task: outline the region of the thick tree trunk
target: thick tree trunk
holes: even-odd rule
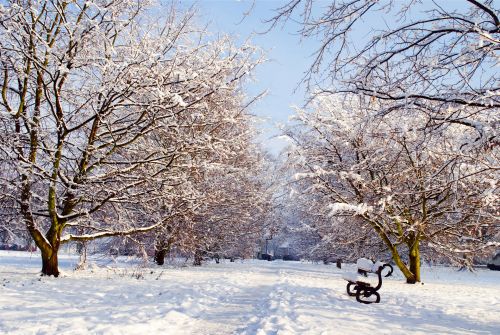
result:
[[[419,243],[419,239],[418,235],[410,236],[409,241],[407,244],[410,250],[410,267],[401,259],[397,246],[393,244],[386,233],[381,229],[379,225],[373,223],[373,221],[369,221],[373,226],[375,230],[379,235],[387,246],[390,251],[391,251],[392,257],[396,265],[401,271],[409,284],[414,284],[418,281],[420,281],[420,266]]]
[[[411,270],[408,267],[403,261],[397,252],[395,254],[393,251],[393,259],[396,265],[400,270],[405,277],[408,284],[413,284],[416,282],[415,277]]]
[[[392,255],[395,263],[405,277],[408,284],[415,284],[416,282],[420,282],[420,262],[419,245],[419,241],[415,240],[412,244],[409,244],[409,263],[408,265],[402,260],[396,247],[393,247],[391,250]]]
[[[411,283],[413,284],[417,282],[420,282],[420,259],[419,246],[419,242],[417,239],[410,248],[409,257],[409,270],[413,275],[412,279],[407,277],[407,283]]]
[[[56,230],[52,227],[45,238],[42,234],[35,226],[33,218],[29,209],[29,205],[25,203],[21,206],[21,210],[24,216],[27,228],[37,247],[40,249],[42,258],[42,275],[45,275],[58,277],[59,273],[58,266],[58,252],[60,244],[60,236],[55,233]],[[51,244],[47,241],[50,241],[54,244]]]
[[[420,262],[419,243],[418,239],[413,242],[413,243],[408,245],[409,247],[409,265],[405,264],[401,259],[396,249],[392,251],[394,261],[405,277],[408,284],[414,284],[420,281]]]
[[[57,277],[59,276],[58,263],[58,250],[53,249],[48,252],[46,252],[42,251],[41,256],[42,254],[42,275],[52,276]]]
[[[155,248],[155,252],[154,259],[156,264],[158,265],[162,265],[164,264],[164,260],[166,256],[170,251],[172,248],[174,242],[174,238],[173,235],[166,239],[166,240],[162,237],[157,238]]]
[[[158,265],[162,265],[164,264],[164,260],[166,255],[168,251],[166,248],[163,248],[159,250],[155,250],[155,254],[154,259],[156,264]]]

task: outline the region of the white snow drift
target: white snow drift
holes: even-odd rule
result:
[[[136,260],[115,262],[93,259],[88,270],[73,272],[77,258],[61,255],[62,276],[58,278],[39,277],[40,257],[35,254],[1,251],[0,256],[0,334],[241,334],[439,334],[495,334],[500,328],[500,272],[479,269],[476,273],[458,272],[454,269],[439,267],[424,268],[424,284],[406,285],[401,275],[385,280],[380,292],[382,299],[380,304],[364,305],[358,303],[345,292],[346,283],[341,277],[343,272],[354,271],[354,264],[341,270],[329,265],[294,262],[282,262],[248,261],[236,263],[208,264],[202,267],[167,267],[143,266]]]

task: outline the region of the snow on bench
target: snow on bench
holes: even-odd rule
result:
[[[363,275],[366,277],[368,273],[377,273],[377,272],[381,267],[383,268],[387,267],[389,268],[389,272],[385,275],[385,277],[389,277],[393,273],[393,269],[391,265],[380,261],[375,262],[375,263],[368,259],[364,258],[359,258],[357,262],[358,273]]]
[[[343,274],[342,277],[344,279],[351,282],[357,282],[360,278],[357,273],[347,272]]]
[[[357,262],[358,273],[350,273],[348,272],[343,274],[342,278],[348,281],[347,288],[347,292],[349,296],[355,296],[358,302],[367,304],[372,303],[380,303],[380,296],[377,291],[382,287],[382,271],[386,266],[390,269],[388,274],[385,277],[391,276],[393,269],[391,265],[378,261],[374,263],[370,260],[365,258],[359,258]],[[369,272],[377,274],[378,280],[377,286],[370,284],[366,278],[359,276],[361,274],[367,277]]]

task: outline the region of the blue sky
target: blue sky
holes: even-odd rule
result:
[[[300,82],[313,60],[312,56],[319,46],[319,41],[312,39],[302,40],[297,33],[301,26],[289,20],[285,25],[279,26],[265,34],[269,27],[264,21],[276,15],[274,10],[287,2],[283,0],[179,0],[182,6],[190,7],[194,4],[199,10],[200,23],[209,23],[209,30],[215,33],[228,34],[235,37],[236,41],[242,43],[249,39],[253,43],[266,51],[269,61],[258,68],[254,74],[255,82],[248,85],[248,95],[255,95],[263,91],[268,91],[268,95],[253,107],[252,112],[258,116],[267,120],[262,126],[263,133],[259,140],[269,152],[276,154],[287,144],[282,140],[275,137],[280,134],[275,123],[286,123],[293,112],[291,105],[302,106],[306,98],[306,93]],[[382,28],[396,24],[396,21],[386,22],[392,18],[379,12],[374,12],[364,17],[362,25],[354,29],[352,37],[361,43],[368,37],[372,28]],[[436,5],[432,0],[424,0],[415,6],[410,15],[414,16],[423,15],[422,10],[434,9]],[[468,7],[467,2],[460,0],[437,0],[440,6],[450,9],[459,8],[464,9]],[[320,11],[332,1],[318,0],[314,9]],[[497,0],[494,7],[498,6]]]
[[[259,34],[267,30],[268,25],[262,22],[274,15],[273,10],[280,6],[284,1],[264,0],[246,0],[201,0],[195,1],[185,0],[180,3],[187,6],[194,4],[199,8],[199,14],[201,22],[209,22],[211,32],[218,32],[235,36],[237,41],[242,42],[248,39],[254,44],[265,50],[268,62],[259,67],[254,74],[255,82],[248,85],[249,96],[267,90],[269,94],[253,107],[252,112],[262,118],[266,118],[266,122],[262,126],[263,134],[259,139],[269,151],[276,154],[285,144],[282,140],[273,138],[280,133],[275,126],[276,123],[285,123],[293,112],[290,105],[303,105],[305,98],[305,90],[298,85],[304,73],[312,61],[311,56],[318,45],[314,40],[308,40],[302,41],[296,32],[299,26],[291,22],[287,23],[284,27],[278,27],[265,34]],[[252,8],[248,16],[243,19],[244,13],[248,12]]]

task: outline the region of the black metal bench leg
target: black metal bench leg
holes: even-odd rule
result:
[[[379,303],[380,301],[380,296],[378,292],[374,292],[376,296],[376,299],[375,303]]]
[[[347,285],[347,292],[349,296],[356,296],[356,285],[354,283],[350,283],[350,281]],[[353,290],[351,290],[351,287],[354,286]]]
[[[361,303],[368,304],[375,303],[379,303],[380,301],[380,295],[376,291],[371,288],[359,288],[356,292],[356,300]],[[370,298],[371,296],[375,296],[375,300],[371,299],[372,300],[365,300],[362,298]]]

